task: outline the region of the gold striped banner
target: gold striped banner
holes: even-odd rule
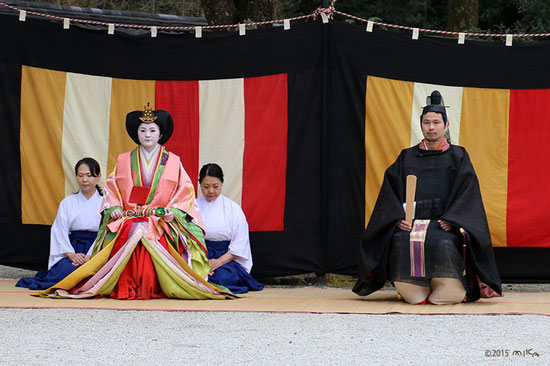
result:
[[[62,151],[63,121],[66,77],[67,73],[23,66],[21,84],[21,117],[20,138],[22,191],[21,196],[22,224],[40,224],[51,225],[56,215],[58,205],[65,195],[65,182],[62,161]]]
[[[510,99],[509,90],[499,89],[464,88],[462,111],[461,145],[466,148],[470,156],[479,180],[485,208],[494,246],[506,246],[506,229],[508,161],[508,148],[509,104]]]
[[[414,83],[368,76],[367,81],[366,100],[365,140],[366,160],[365,195],[365,226],[367,225],[376,201],[382,183],[385,170],[393,163],[401,150],[410,146],[411,115],[413,96],[413,84]]]

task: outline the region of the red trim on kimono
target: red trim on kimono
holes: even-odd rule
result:
[[[445,151],[448,149],[449,149],[450,145],[447,140],[446,137],[443,137],[443,139],[440,143],[434,150],[438,150]],[[425,150],[430,150],[427,146],[426,141],[424,138],[418,145],[420,149]]]

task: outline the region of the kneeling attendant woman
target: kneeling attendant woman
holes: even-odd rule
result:
[[[32,289],[47,289],[63,279],[90,258],[92,244],[96,238],[101,218],[100,212],[103,198],[100,188],[97,184],[101,176],[99,164],[93,158],[87,157],[77,162],[75,166],[76,178],[80,189],[78,193],[68,196],[61,201],[57,215],[51,229],[50,248],[48,271],[40,270],[35,277],[22,278],[17,282],[16,286]]]
[[[252,266],[252,260],[249,237],[248,224],[242,210],[238,204],[221,194],[223,182],[223,171],[219,165],[211,163],[203,166],[199,174],[199,179],[202,195],[197,200],[204,223],[206,243],[211,270],[209,274],[209,281],[224,286],[235,293],[245,293],[249,291],[258,291],[263,289],[264,285],[260,283],[249,274]]]

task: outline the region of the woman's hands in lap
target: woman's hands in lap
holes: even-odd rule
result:
[[[174,220],[174,214],[170,209],[166,209],[167,212],[166,213],[163,217],[162,215],[163,220],[168,223]]]
[[[65,256],[71,260],[72,264],[77,267],[87,262],[90,258],[90,256],[82,253],[74,253],[70,252],[72,253],[65,253]]]
[[[121,216],[122,218],[122,211],[120,209],[116,209],[111,212],[110,217],[115,220],[120,218]]]

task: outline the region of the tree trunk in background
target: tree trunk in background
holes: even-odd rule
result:
[[[478,27],[479,11],[479,0],[448,0],[448,16],[447,29],[453,31],[465,31]]]
[[[240,21],[246,20],[255,21],[262,21],[273,20],[274,6],[274,0],[235,0],[238,9],[242,9]]]
[[[232,0],[200,0],[202,9],[209,24],[212,25],[233,24],[235,16],[236,10],[236,6]]]
[[[201,5],[208,23],[212,25],[229,24],[241,23],[245,21],[257,21],[272,20],[274,8],[274,0],[200,0]]]

